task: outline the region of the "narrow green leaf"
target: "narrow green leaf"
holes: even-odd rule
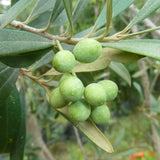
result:
[[[43,29],[47,26],[50,19],[51,13],[51,11],[46,11],[46,12],[39,15],[39,16],[32,20],[31,21],[29,20],[30,21],[28,25],[35,28],[42,29]]]
[[[4,64],[0,62],[0,72],[6,68],[7,66]]]
[[[129,84],[130,87],[131,85],[131,78],[129,73],[125,66],[123,64],[115,62],[111,62],[111,64],[109,66],[110,69],[112,70],[123,79]]]
[[[17,79],[19,74],[19,70],[18,69],[14,69],[7,66],[5,66],[0,72],[0,104],[2,104],[7,98],[10,94],[15,85],[15,83]],[[2,65],[3,67],[4,65],[0,63],[0,67]]]
[[[124,30],[128,30],[129,29],[133,26],[145,19],[145,18],[149,16],[154,12],[160,7],[160,0],[148,0],[139,12],[133,19],[129,24]]]
[[[160,109],[160,94],[157,100],[157,107],[159,107]]]
[[[0,18],[0,29],[4,28],[6,26],[20,14],[23,10],[29,6],[29,4],[30,4],[35,0],[21,0],[19,1],[14,5],[1,17]]]
[[[123,129],[122,128],[119,132],[118,136],[115,141],[114,144],[114,150],[116,150],[120,144],[125,135],[125,130]]]
[[[14,84],[14,88],[9,96],[6,100],[5,102],[0,104],[0,124],[1,128],[0,137],[0,153],[3,153],[12,152],[12,151],[14,148],[18,138],[19,130],[20,132],[21,118],[21,111],[20,100],[18,91]],[[21,159],[16,159],[19,160]]]
[[[113,148],[111,144],[108,140],[104,135],[96,126],[91,120],[87,120],[83,122],[76,122],[71,119],[68,115],[67,110],[68,109],[64,108],[62,109],[58,109],[59,112],[67,119],[79,130],[86,136],[94,143],[99,147],[105,151],[111,153],[113,152]]]
[[[87,72],[101,70],[107,68],[110,63],[110,61],[109,61],[107,56],[104,54],[102,54],[97,60],[91,63],[81,63],[77,62],[77,64],[73,70],[75,72]]]
[[[41,67],[46,64],[47,64],[52,61],[54,54],[53,50],[51,50],[43,56],[39,61],[37,61],[33,67],[35,69],[37,69]]]
[[[110,30],[111,24],[113,13],[113,0],[107,0],[106,3],[107,1],[107,6],[106,19],[107,23],[106,28],[104,35],[104,36],[108,35],[108,34]]]
[[[11,0],[11,6],[12,6],[17,2],[20,0]]]
[[[56,2],[52,11],[50,21],[51,23],[55,23],[54,22],[63,10],[64,8],[62,0],[56,0]]]
[[[38,35],[35,35],[35,34],[23,31],[14,30],[8,29],[4,29],[0,30],[0,47],[1,49],[0,56],[16,55],[33,51],[35,51],[43,49],[50,48],[52,45],[53,47],[53,41],[47,39]]]
[[[108,60],[122,63],[126,63],[136,61],[143,57],[143,56],[135,54],[132,54],[132,53],[120,50],[111,48],[106,48],[108,47],[104,48],[103,47],[103,52],[108,58]]]
[[[11,67],[18,68],[28,67],[29,66],[36,62],[38,60],[50,51],[52,51],[52,48],[48,48],[46,49],[41,50],[25,53],[27,54],[23,54],[12,56],[8,56],[0,57],[0,61],[5,64]]]
[[[122,12],[124,10],[130,6],[134,1],[135,0],[126,0],[128,1],[124,0],[113,0],[113,14],[112,18],[116,17],[116,16]],[[106,24],[106,4],[105,6],[101,12],[98,18],[95,23],[94,28],[94,30],[96,30],[100,28]]]
[[[66,14],[65,10],[63,10],[56,19],[54,23],[50,25],[52,26],[50,27],[60,26],[68,22],[67,14]]]
[[[88,5],[88,3],[91,1],[89,0],[78,0],[77,4],[73,12],[73,22],[76,22],[78,18],[83,11]]]
[[[93,28],[94,27],[89,27],[91,28],[88,28],[74,35],[73,37],[79,38],[84,36],[88,34]]]
[[[150,99],[151,107],[151,111],[154,111],[152,109],[158,108],[157,105],[157,101],[156,97],[152,94],[150,94]]]
[[[73,23],[72,10],[72,0],[63,0],[63,3],[65,10],[66,11],[69,22],[70,23],[71,31],[73,31]]]
[[[151,67],[147,66],[146,67],[140,70],[139,70],[132,75],[133,79],[134,78],[142,77],[143,76],[146,71],[147,73],[147,70]]]
[[[101,131],[97,128],[95,124],[89,120],[83,122],[81,122],[76,125],[77,128],[84,134],[94,143],[99,147],[105,151],[111,153],[113,152],[113,148],[111,144]]]
[[[81,80],[84,85],[85,86],[86,86],[95,81],[95,80],[92,73],[94,72],[81,72],[76,74],[80,80]]]
[[[128,156],[127,157],[133,154],[134,153],[139,151],[139,149],[137,148],[131,148],[133,149],[129,149],[119,153],[116,154],[112,157],[117,157],[118,159],[122,159],[123,158],[124,160],[124,156]]]
[[[133,82],[133,85],[137,91],[141,99],[141,103],[142,102],[144,101],[144,97],[143,93],[142,88],[139,83],[135,82]]]
[[[160,96],[156,99],[151,93],[150,97],[151,101],[151,110],[154,114],[154,112],[159,113],[160,113]]]
[[[134,4],[132,3],[136,0],[126,0],[128,1],[124,0],[113,0],[113,17],[115,17],[120,14],[120,13],[126,9],[132,4]]]
[[[18,131],[17,129],[17,136],[18,136],[15,144],[14,145],[13,149],[12,149],[10,154],[11,160],[22,160],[23,158],[24,153],[24,149],[26,138],[26,106],[25,95],[24,86],[22,86],[20,90],[19,96],[20,100],[20,106],[19,110],[21,111],[20,116],[18,120],[20,121],[20,126]]]
[[[39,15],[45,13],[47,11],[48,11],[54,7],[56,0],[39,0],[36,7],[34,9],[32,13],[29,18],[30,20],[33,19]]]
[[[136,54],[145,56],[155,58],[160,59],[160,40],[156,39],[129,39],[127,40],[123,40],[118,42],[110,43],[102,43],[104,44],[102,45],[107,47],[119,49],[125,51],[131,52]]]

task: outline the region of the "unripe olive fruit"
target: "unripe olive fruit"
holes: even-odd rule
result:
[[[118,93],[118,87],[116,83],[110,80],[103,80],[97,83],[99,84],[104,88],[106,95],[106,101],[111,101],[115,99]]]
[[[54,67],[58,72],[62,72],[63,73],[71,71],[74,67],[76,63],[74,55],[69,51],[65,50],[61,50],[63,51],[58,51],[60,52],[56,53],[52,61]]]
[[[59,86],[61,82],[67,78],[73,76],[69,73],[66,73],[60,78],[59,82]]]
[[[84,88],[83,84],[80,79],[76,78],[78,77],[71,76],[67,78],[62,81],[59,86],[60,90],[61,93],[66,100],[72,101],[76,101],[82,98],[84,92]]]
[[[49,99],[50,105],[54,108],[61,108],[67,105],[69,102],[64,99],[59,90],[59,88],[57,88],[53,90],[51,94]]]
[[[102,45],[97,41],[93,39],[85,39],[83,40],[82,40],[76,44],[76,46],[74,48],[73,52],[76,59],[77,60],[80,62],[85,63],[89,63],[94,61],[101,55],[102,51]]]
[[[93,121],[94,122],[99,125],[102,125],[108,122],[110,118],[110,112],[108,106],[104,104],[104,105],[99,106],[94,108],[91,112],[91,116],[90,116]]]
[[[94,106],[98,106],[104,104],[106,101],[106,96],[105,92],[103,88],[100,84],[94,83],[92,83],[88,85],[85,89],[84,95],[87,102],[92,105]]]
[[[78,100],[80,101],[73,102],[68,108],[68,113],[71,118],[76,121],[83,121],[87,120],[90,115],[91,111],[91,108],[89,104],[83,100]]]

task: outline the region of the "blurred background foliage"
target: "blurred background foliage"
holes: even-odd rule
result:
[[[84,153],[83,153],[77,142],[74,130],[72,125],[54,110],[51,107],[46,100],[45,91],[39,86],[29,79],[25,78],[27,109],[27,116],[29,119],[31,114],[37,116],[38,123],[43,139],[45,143],[52,153],[54,158],[57,160],[120,160],[128,160],[131,155],[136,152],[143,151],[146,153],[142,160],[156,160],[156,157],[151,157],[149,153],[150,151],[154,151],[153,144],[153,139],[151,131],[151,121],[141,113],[141,106],[144,98],[143,93],[141,77],[139,70],[138,61],[129,63],[124,64],[128,70],[132,78],[132,84],[130,88],[127,83],[111,70],[109,68],[100,71],[89,73],[80,73],[78,75],[85,84],[96,81],[100,79],[110,79],[116,82],[119,88],[119,94],[115,101],[108,103],[111,111],[111,119],[109,123],[103,126],[98,126],[109,139],[113,145],[115,150],[114,154],[108,154],[97,147],[84,136],[80,133],[80,138],[83,145]],[[87,7],[78,19],[74,27],[74,34],[78,33],[92,26],[96,20],[100,12],[103,8],[105,0],[91,0]],[[111,34],[121,30],[128,24],[135,14],[129,8],[113,19],[112,25]],[[40,160],[41,158],[38,153],[41,151],[41,146],[34,145],[34,138],[33,134],[28,132],[25,151],[25,160]],[[147,71],[151,82],[157,72],[160,65],[160,61],[148,58],[145,58],[145,62],[147,67]],[[153,107],[155,103],[160,110],[160,103],[158,99],[160,95],[160,76],[159,76],[153,91],[151,100]],[[67,25],[58,25],[50,28],[48,32],[54,34],[61,34],[66,29]],[[34,74],[37,76],[47,71],[51,64],[49,63],[36,69]],[[160,13],[158,9],[150,18],[155,25],[160,25],[159,17]],[[21,21],[25,21],[32,7],[28,7],[17,19]],[[38,19],[41,24],[47,17],[47,12],[38,18],[29,23],[34,26]],[[135,0],[134,4],[137,8],[141,8],[147,0]],[[0,0],[0,13],[4,13],[9,7],[4,5]],[[138,30],[142,30],[147,28],[143,22],[137,25]],[[143,38],[151,38],[155,37],[154,33],[148,33],[150,34],[145,34]],[[56,86],[60,77],[56,77],[53,82]],[[160,123],[160,115],[158,120]]]

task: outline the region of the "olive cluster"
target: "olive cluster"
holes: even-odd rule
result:
[[[118,92],[118,88],[116,84],[112,81],[108,80],[103,80],[97,83],[92,83],[85,87],[81,81],[76,75],[73,75],[69,72],[75,67],[76,60],[83,63],[89,63],[95,61],[101,54],[102,50],[102,46],[98,41],[91,39],[86,39],[79,42],[75,47],[73,51],[73,55],[70,51],[65,50],[59,51],[54,57],[52,62],[56,70],[60,72],[64,73],[59,82],[59,87],[53,90],[50,96],[49,102],[53,108],[60,108],[64,107],[68,104],[68,113],[70,117],[74,120],[79,122],[87,120],[89,117],[97,124],[105,124],[110,118],[110,112],[106,104],[107,101],[112,101],[116,97]]]

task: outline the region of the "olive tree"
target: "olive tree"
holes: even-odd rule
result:
[[[79,17],[91,0],[77,0],[79,1],[70,0],[11,0],[11,6],[5,14],[0,15],[0,124],[1,128],[0,135],[0,153],[10,153],[10,160],[23,160],[23,155],[25,142],[26,128],[25,89],[24,91],[23,77],[26,76],[42,87],[46,92],[46,98],[54,110],[58,112],[63,116],[94,143],[106,152],[112,153],[114,150],[110,142],[97,127],[96,124],[103,124],[109,121],[110,113],[106,102],[113,100],[117,96],[118,88],[114,82],[107,80],[96,83],[96,82],[86,85],[84,85],[82,80],[76,76],[78,73],[91,72],[107,69],[107,66],[131,86],[131,78],[129,73],[123,63],[135,61],[145,57],[150,57],[156,59],[160,59],[160,39],[136,39],[135,36],[140,35],[154,31],[159,30],[160,26],[140,31],[133,32],[132,28],[154,12],[160,7],[160,0],[148,0],[133,19],[128,23],[124,29],[114,34],[112,28],[112,22],[114,18],[134,3],[134,0],[106,0],[106,4],[93,25],[86,29],[75,33],[74,26]],[[33,75],[37,69],[47,64],[51,64],[49,69],[44,73],[38,76]],[[23,14],[23,11],[28,8],[30,9],[25,22],[18,21],[18,16]],[[54,34],[54,28],[58,26],[64,26],[64,32],[57,35]],[[62,77],[59,82],[58,86],[51,83],[55,77]],[[159,130],[158,125],[154,124],[158,132]],[[16,82],[18,82],[18,89],[16,83]],[[54,86],[57,89],[53,90]]]

